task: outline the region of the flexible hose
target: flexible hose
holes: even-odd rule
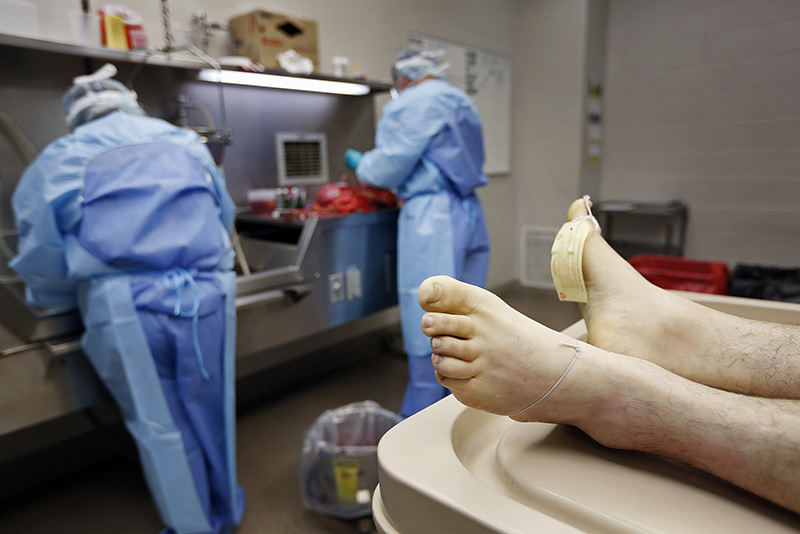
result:
[[[190,109],[194,109],[198,111],[204,118],[208,127],[216,131],[216,125],[213,118],[210,113],[207,107],[202,104],[197,102],[194,102],[186,106]]]
[[[18,127],[6,113],[0,110],[0,132],[9,142],[25,165],[28,166],[36,157],[39,151],[36,146],[19,126]],[[4,256],[7,262],[14,258],[16,254],[8,244],[4,229],[0,226],[0,253]],[[13,276],[9,277],[5,276],[0,276],[0,283],[6,284],[18,281],[19,277]],[[1,226],[3,218],[3,204],[0,200],[0,224]],[[2,198],[2,181],[0,178],[0,199]]]
[[[22,129],[17,126],[6,113],[0,110],[0,131],[11,144],[26,166],[30,164],[35,158],[39,151],[36,146],[25,133]]]

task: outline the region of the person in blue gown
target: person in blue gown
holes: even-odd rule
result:
[[[474,189],[488,184],[488,178],[483,172],[484,152],[481,126],[477,110],[469,97],[442,78],[447,65],[442,63],[438,52],[408,49],[397,54],[393,70],[395,85],[400,93],[384,107],[375,140],[375,148],[364,153],[348,148],[344,160],[361,181],[374,186],[394,190],[404,202],[400,214],[398,232],[398,287],[404,346],[408,356],[410,378],[403,401],[402,415],[407,417],[444,397],[449,392],[436,381],[431,359],[429,340],[423,333],[420,325],[423,313],[417,295],[420,283],[431,275],[445,274],[474,285],[485,286],[489,257],[489,241],[482,208]]]
[[[93,75],[79,77],[62,100],[71,133],[52,142],[25,171],[12,198],[19,239],[18,254],[10,264],[26,283],[26,298],[30,305],[66,310],[78,307],[85,326],[81,347],[120,408],[125,423],[135,441],[150,490],[169,533],[186,534],[230,532],[241,522],[245,497],[236,480],[234,364],[235,350],[236,287],[230,233],[235,212],[222,175],[197,134],[145,115],[134,92],[111,78],[117,70],[108,64]]]

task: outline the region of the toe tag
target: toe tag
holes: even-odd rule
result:
[[[556,290],[560,300],[585,303],[588,299],[582,268],[583,260],[583,251],[586,239],[595,230],[600,231],[599,225],[588,204],[589,197],[585,194],[584,199],[586,203],[588,214],[574,219],[563,224],[554,241],[551,250],[551,273]],[[583,224],[589,221],[593,224]]]

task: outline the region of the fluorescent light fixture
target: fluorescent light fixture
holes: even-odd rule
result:
[[[223,83],[293,90],[357,96],[369,94],[371,90],[368,85],[349,82],[322,80],[309,78],[258,73],[225,70],[201,69],[197,78],[202,81],[215,82],[221,81]]]

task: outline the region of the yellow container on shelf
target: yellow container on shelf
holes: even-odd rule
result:
[[[107,48],[122,50],[129,50],[129,46],[126,31],[126,26],[122,17],[104,14],[102,19],[103,29],[104,43]]]

